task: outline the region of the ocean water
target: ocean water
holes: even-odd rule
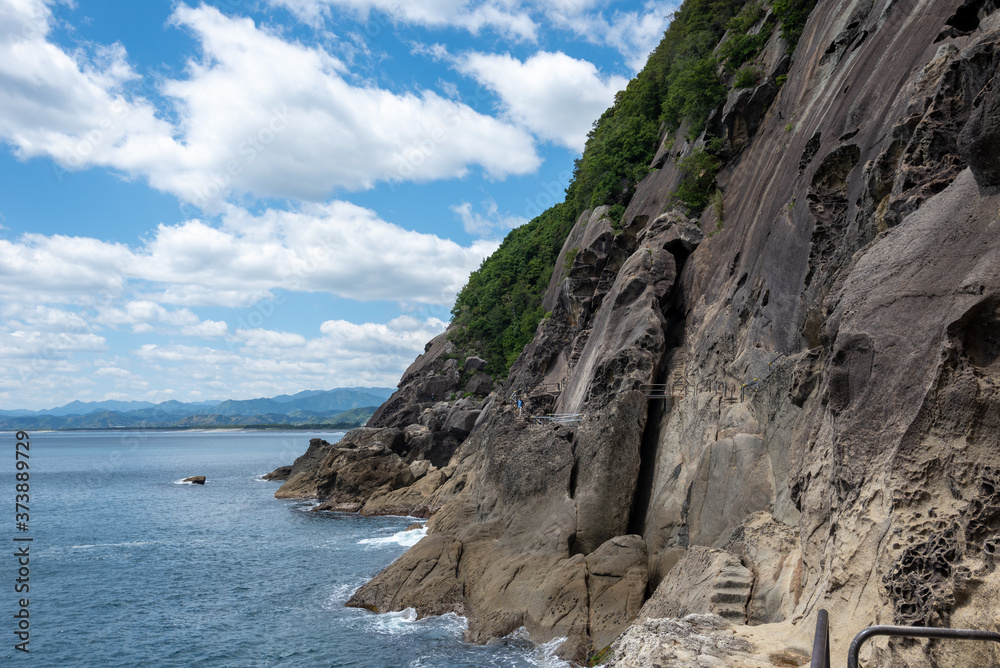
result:
[[[304,453],[310,437],[339,438],[342,433],[272,432],[112,432],[30,433],[30,529],[25,534],[14,530],[14,434],[1,432],[0,496],[10,515],[4,522],[5,557],[0,558],[0,657],[4,666],[313,666],[373,668],[404,667],[421,668],[567,666],[554,657],[554,646],[534,646],[520,633],[483,647],[462,643],[465,620],[454,615],[416,620],[412,610],[381,615],[343,606],[353,592],[423,535],[423,530],[403,531],[416,520],[402,517],[366,518],[354,515],[308,512],[313,503],[273,499],[279,483],[262,481],[260,476]],[[11,539],[30,535],[30,593],[13,592],[18,567]],[[14,649],[18,598],[29,598],[30,628],[29,655]],[[205,486],[180,484],[180,480],[196,474],[208,477]]]

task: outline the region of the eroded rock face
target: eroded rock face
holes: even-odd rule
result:
[[[801,603],[803,594],[801,553],[798,535],[795,528],[775,520],[769,511],[760,511],[748,516],[732,535],[724,548],[738,557],[740,562],[749,569],[753,586],[752,593],[746,603],[745,618],[751,625],[776,623],[791,619],[797,606]]]
[[[320,438],[312,438],[306,452],[295,460],[284,483],[275,494],[276,498],[302,498],[319,497],[319,487],[326,482],[318,477],[318,470],[323,461],[334,451],[335,446]]]
[[[744,623],[747,619],[746,608],[751,595],[753,580],[751,571],[743,566],[735,555],[724,550],[696,546],[688,549],[678,563],[673,567],[641,610],[640,617],[644,619],[685,617],[690,614],[714,614],[736,623]]]
[[[716,614],[688,615],[682,619],[650,619],[632,626],[614,643],[610,659],[605,665],[617,668],[635,668],[652,666],[671,667],[691,666],[700,667],[764,668],[769,665],[775,665],[755,652],[755,646],[744,638],[736,636],[729,630],[729,623]]]
[[[321,439],[312,439],[306,453],[296,460],[286,481],[275,493],[276,498],[315,498],[331,502],[331,508],[344,504],[346,508],[353,504],[364,504],[375,490],[387,486],[392,489],[409,486],[415,479],[407,464],[394,449],[400,449],[405,441],[402,430],[361,428],[348,432],[340,442],[331,444]]]
[[[994,234],[1000,200],[978,181],[988,164],[975,167],[963,133],[989,98],[995,69],[995,34],[980,27],[935,43],[950,8],[929,14],[900,12],[886,3],[857,3],[817,8],[781,93],[756,137],[722,178],[728,193],[761,193],[760,201],[727,201],[726,228],[691,254],[679,279],[688,305],[683,349],[668,353],[671,376],[742,384],[753,378],[765,379],[747,401],[728,405],[720,392],[700,388],[674,401],[659,422],[650,505],[640,528],[649,546],[652,582],[671,582],[694,549],[725,549],[749,571],[754,585],[745,610],[751,624],[814,620],[815,609],[826,607],[848,641],[865,623],[928,623],[989,628],[1000,620],[989,610],[997,576],[986,548],[968,541],[967,517],[978,527],[993,521],[989,461],[1000,441],[986,434],[996,414],[992,353],[966,352],[993,349],[983,323],[992,322],[998,283]],[[872,661],[950,665],[972,661],[975,649],[925,650],[881,645]],[[795,113],[793,138],[776,122]],[[773,162],[768,156],[781,149],[798,160]],[[886,75],[899,83],[887,90]]]
[[[415,482],[407,486],[395,488],[389,483],[375,490],[359,510],[362,515],[400,515],[426,518],[432,516],[440,507],[440,502],[436,499],[435,494],[448,478],[447,474],[435,467],[425,471]],[[413,464],[409,468],[413,473]]]
[[[562,332],[559,336],[540,335],[511,372],[532,399],[519,412],[511,402],[494,403],[484,416],[457,407],[445,418],[425,412],[421,428],[430,431],[436,422],[449,431],[475,421],[471,434],[453,458],[454,474],[433,495],[443,503],[428,525],[431,535],[448,536],[462,544],[457,574],[463,594],[462,609],[469,619],[469,639],[478,643],[504,636],[523,625],[538,642],[566,636],[561,654],[580,661],[595,647],[608,645],[637,613],[646,594],[649,557],[644,539],[629,532],[630,513],[634,503],[648,410],[646,397],[638,388],[656,377],[665,348],[665,318],[678,262],[673,252],[684,258],[702,239],[700,232],[689,220],[676,216],[663,219],[640,239],[628,235],[617,244],[602,231],[602,219],[590,217],[595,227],[575,242],[591,240],[581,265],[554,288],[560,295],[549,323],[539,331]],[[568,424],[529,420],[546,394],[558,397],[558,410],[580,412],[579,421]],[[399,561],[380,575],[377,582],[405,580],[410,561]],[[546,365],[552,362],[567,375],[553,392]],[[601,275],[589,283],[583,280],[584,266]],[[589,301],[566,306],[567,293]],[[600,308],[587,296],[601,294]]]
[[[262,476],[262,479],[267,480],[275,480],[282,481],[287,480],[291,473],[293,467],[289,465],[287,466],[282,466],[269,473]]]
[[[986,188],[1000,187],[1000,161],[997,156],[1000,155],[1000,77],[996,76],[1000,68],[1000,59],[996,59],[990,79],[972,102],[973,110],[959,136],[959,148],[963,157],[969,164],[978,184]]]
[[[587,556],[587,562],[591,636],[592,647],[599,648],[606,646],[625,629],[638,614],[645,596],[647,581],[647,555],[645,543],[639,535],[624,535],[611,538]]]
[[[393,564],[392,570],[386,569],[354,594],[346,606],[365,608],[377,613],[413,607],[421,617],[454,611],[461,614],[463,602],[461,581],[457,578],[457,568],[462,547],[460,542],[447,536],[426,536]]]
[[[925,3],[916,11],[888,0],[817,4],[783,84],[766,110],[752,108],[753,92],[730,100],[732,137],[751,111],[756,126],[718,178],[725,195],[725,225],[705,240],[695,223],[664,209],[678,176],[670,158],[692,149],[681,136],[664,138],[656,165],[615,227],[600,209],[582,215],[567,240],[544,302],[550,312],[490,403],[442,406],[422,399],[401,419],[403,464],[427,458],[436,467],[407,488],[381,487],[369,496],[372,511],[414,503],[433,510],[426,539],[358,592],[354,603],[384,612],[413,605],[424,615],[456,610],[468,616],[470,640],[483,643],[525,626],[536,641],[567,637],[561,654],[578,660],[611,642],[650,591],[655,592],[637,621],[612,644],[612,665],[803,666],[819,607],[831,612],[836,656],[866,623],[915,623],[994,628],[1000,621],[998,552],[1000,416],[1000,196],[996,192],[995,118],[998,17],[992,1],[961,12],[947,3]],[[991,648],[873,643],[871,660],[885,666],[998,663]],[[306,453],[317,466],[334,453],[321,443]],[[551,412],[579,414],[565,425],[537,418]],[[446,361],[432,372],[448,379]],[[397,404],[382,416],[403,414]]]
[[[428,343],[423,354],[416,359],[404,373],[396,391],[373,415],[367,426],[372,427],[396,427],[401,429],[411,424],[418,423],[423,412],[443,403],[452,401],[467,391],[481,400],[493,390],[492,378],[483,372],[487,364],[486,360],[476,356],[467,357],[462,368],[455,356],[458,352],[449,338],[450,329]]]
[[[556,412],[576,413],[591,405],[597,406],[606,405],[609,398],[626,389],[652,382],[658,371],[665,347],[665,319],[663,309],[676,277],[676,259],[663,247],[681,235],[676,232],[681,223],[663,226],[656,234],[647,236],[639,247],[625,261],[617,273],[604,300],[604,305],[595,316],[590,332],[556,405]]]

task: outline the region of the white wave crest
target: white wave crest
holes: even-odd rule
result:
[[[418,529],[397,532],[391,536],[375,538],[369,538],[358,541],[358,544],[376,546],[382,546],[395,544],[406,547],[410,547],[414,545],[427,535],[427,531],[426,526]]]
[[[417,620],[417,611],[413,608],[407,608],[402,611],[389,613],[379,614],[371,617],[371,629],[381,634],[396,635],[409,634],[416,631],[414,624]]]
[[[522,659],[529,665],[541,668],[573,668],[574,664],[557,657],[558,648],[568,639],[564,637],[555,638],[545,643],[538,645],[533,644],[525,627],[521,626],[517,629],[502,639],[514,646],[521,647],[523,652]]]
[[[97,544],[72,545],[69,549],[87,550],[95,548],[114,547],[136,547],[153,544],[156,541],[132,541],[130,542]]]
[[[438,637],[445,636],[457,641],[461,640],[463,632],[469,627],[466,618],[453,613],[419,619],[414,608],[407,608],[398,612],[378,614],[370,616],[368,622],[370,630],[376,633],[386,635],[404,635],[417,633],[424,634],[429,633]]]
[[[573,668],[573,664],[558,657],[556,653],[558,649],[567,639],[566,637],[560,637],[538,646],[526,659],[533,665],[543,668]]]

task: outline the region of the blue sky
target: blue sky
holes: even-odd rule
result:
[[[505,234],[559,199],[590,127],[658,43],[676,2],[595,0],[215,0],[211,2],[0,0],[0,364],[5,372],[0,408],[50,408],[76,399],[199,400],[255,397],[342,386],[393,386],[427,341],[446,327],[455,294]]]

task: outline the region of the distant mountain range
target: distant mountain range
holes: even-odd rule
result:
[[[0,430],[58,429],[158,428],[229,426],[296,426],[315,425],[349,427],[362,425],[393,392],[393,388],[360,388],[356,387],[317,391],[313,390],[267,398],[183,403],[174,400],[157,403],[134,401],[71,402],[65,406],[39,411],[23,410],[0,410]]]

